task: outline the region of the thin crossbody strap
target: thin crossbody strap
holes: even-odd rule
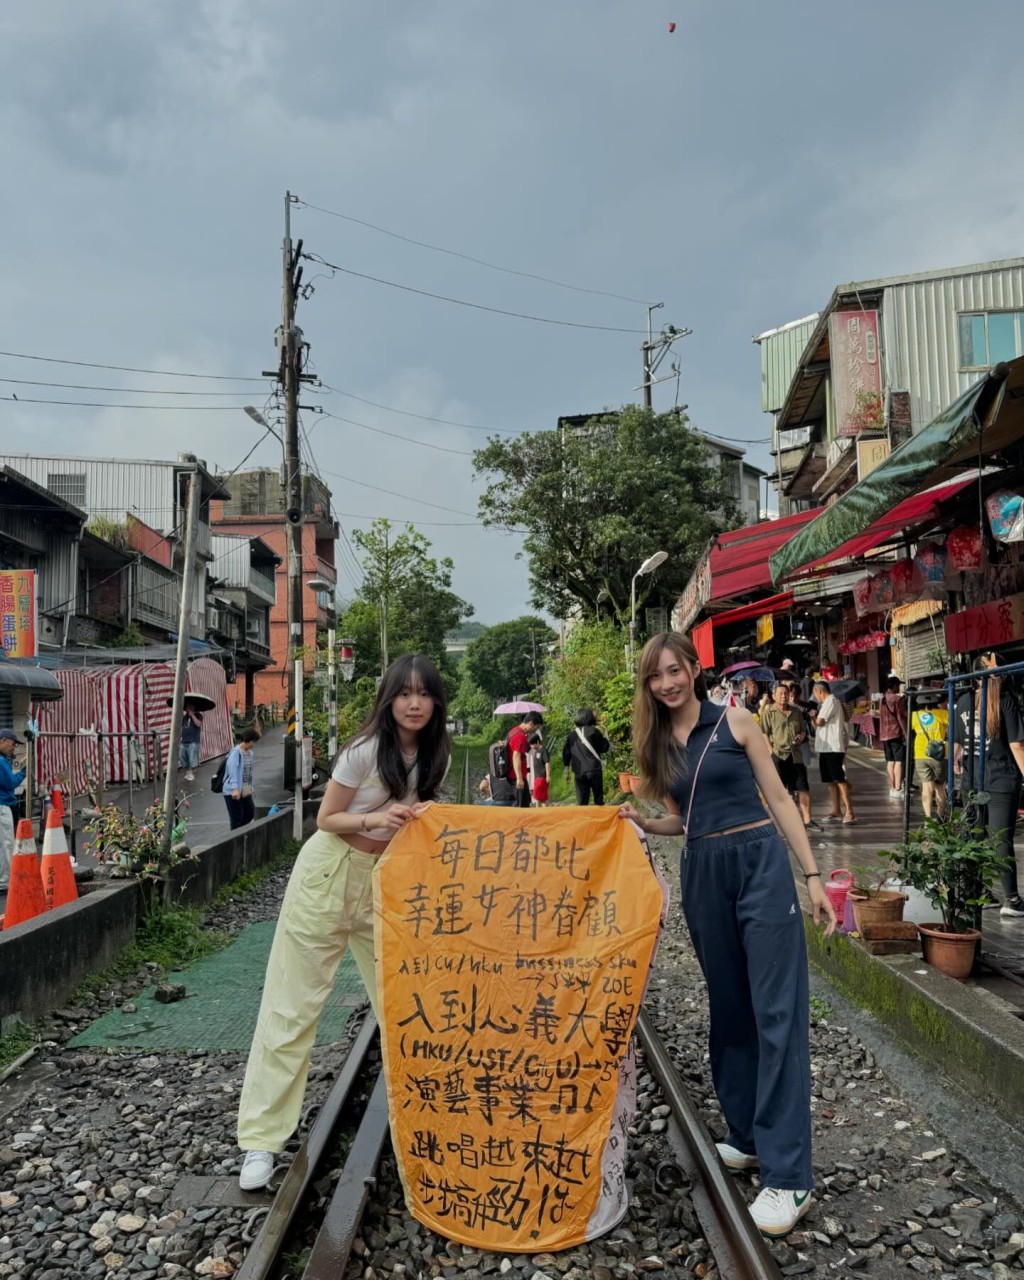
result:
[[[586,736],[583,728],[577,727],[576,733],[582,743],[599,764],[601,764],[600,756]]]
[[[691,788],[683,834],[685,839],[688,832],[692,812],[693,802],[700,770],[706,755],[728,711],[728,706],[722,712],[701,754],[696,767]]]

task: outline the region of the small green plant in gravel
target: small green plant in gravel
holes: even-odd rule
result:
[[[36,1043],[37,1035],[31,1027],[22,1023],[17,1023],[8,1033],[0,1037],[0,1072],[1,1072]]]
[[[831,1006],[825,1001],[812,994],[809,1001],[810,1011],[810,1021],[813,1026],[819,1023],[827,1023],[833,1012]]]
[[[282,867],[295,859],[301,847],[298,841],[288,840],[277,855],[268,863],[242,875],[230,883],[222,887],[215,895],[207,909],[218,907],[230,901],[244,897],[261,886]]]

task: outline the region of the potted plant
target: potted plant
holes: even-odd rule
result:
[[[922,826],[909,833],[907,840],[892,850],[881,851],[880,856],[896,866],[901,880],[924,894],[941,915],[941,921],[918,924],[925,962],[962,981],[971,971],[980,933],[974,926],[975,913],[987,899],[986,892],[998,876],[1002,866],[1002,856],[992,836],[974,826],[962,812],[944,819],[926,818]]]
[[[881,925],[901,921],[907,895],[898,890],[887,887],[892,877],[892,870],[886,864],[855,867],[855,882],[848,895],[852,908],[857,931],[862,934],[865,927]]]
[[[183,810],[188,807],[188,801],[183,798],[177,802],[172,828],[170,850],[166,855],[163,850],[164,816],[162,804],[156,803],[149,806],[139,818],[113,804],[104,805],[92,812],[84,826],[84,831],[91,837],[90,853],[98,864],[110,866],[112,876],[137,877],[142,881],[154,883],[165,879],[169,870],[180,862],[196,857],[184,842],[186,820]]]

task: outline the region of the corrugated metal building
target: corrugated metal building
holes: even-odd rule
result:
[[[52,455],[0,454],[0,465],[7,464],[61,500],[83,510],[89,517],[102,516],[116,522],[123,520],[126,513],[137,517],[163,536],[174,539],[182,538],[185,520],[186,475],[194,471],[199,475],[202,493],[197,544],[197,570],[191,612],[194,632],[202,637],[205,629],[205,602],[207,591],[207,564],[212,557],[209,500],[230,497],[202,464],[183,454],[176,461],[74,457]],[[133,580],[133,602],[141,616],[154,611],[146,608],[150,594],[158,592],[160,621],[164,622],[169,609],[176,604],[175,585],[170,575],[156,575],[150,567]],[[78,568],[65,597],[75,595]]]
[[[822,504],[851,485],[903,438],[925,426],[993,364],[1024,354],[1024,257],[846,284],[837,287],[822,313],[754,338],[761,346],[763,409],[775,415],[780,509]],[[851,430],[837,420],[837,384],[844,376],[843,360],[830,348],[835,316],[858,312],[877,328],[880,387],[878,416]],[[794,349],[802,337],[806,340],[794,362]],[[869,461],[861,444],[871,445]]]

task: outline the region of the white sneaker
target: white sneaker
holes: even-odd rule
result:
[[[891,798],[901,799],[904,797],[904,793],[903,789],[891,788],[889,794]]]
[[[266,1187],[270,1181],[274,1171],[274,1156],[270,1152],[258,1150],[246,1152],[239,1177],[239,1188],[244,1191],[252,1191],[261,1189]]]
[[[752,1170],[758,1167],[759,1162],[756,1154],[748,1154],[724,1142],[720,1142],[715,1144],[719,1156],[727,1168],[738,1171]]]
[[[184,775],[186,781],[191,781],[195,780],[195,776],[193,771],[189,770]]]
[[[1013,898],[1009,898],[1004,902],[1000,908],[1000,915],[1004,917],[1009,917],[1020,918],[1024,917],[1024,903],[1019,894]]]
[[[751,1216],[762,1234],[771,1237],[781,1237],[791,1231],[812,1205],[811,1191],[799,1191],[770,1188],[764,1188],[750,1207]]]

